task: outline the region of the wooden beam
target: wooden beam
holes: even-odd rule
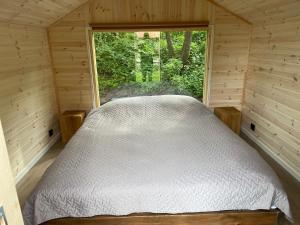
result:
[[[52,220],[44,223],[42,225],[111,225],[121,224],[124,225],[153,225],[151,224],[160,225],[209,225],[214,224],[231,225],[235,224],[244,225],[276,225],[278,220],[279,212],[278,210],[273,210],[269,211],[228,211],[214,212],[196,213],[174,214],[133,214],[126,216],[98,216],[86,218],[65,218]]]
[[[174,23],[126,23],[122,24],[118,23],[106,24],[90,24],[90,26],[93,30],[94,31],[108,31],[106,32],[115,31],[143,31],[147,30],[152,31],[150,30],[155,31],[160,30],[158,31],[167,30],[169,31],[174,30],[191,30],[208,29],[209,22],[207,21],[204,21],[200,22],[196,22]]]

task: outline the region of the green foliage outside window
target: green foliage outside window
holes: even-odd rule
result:
[[[142,95],[179,94],[189,95],[201,99],[203,91],[203,81],[205,70],[206,31],[195,31],[193,32],[160,32],[160,38],[150,38],[147,34],[143,37],[137,37],[136,33],[131,32],[124,33],[109,32],[111,33],[99,32],[94,34],[96,52],[97,68],[101,101],[105,102],[113,98]]]

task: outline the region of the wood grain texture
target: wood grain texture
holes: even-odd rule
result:
[[[251,26],[223,9],[216,7],[210,24],[212,24],[214,29],[212,53],[211,72],[209,85],[208,102],[208,106],[213,107],[223,107],[232,106],[241,109],[245,76],[247,71],[249,48],[250,42]]]
[[[89,57],[90,51],[88,48],[88,35],[87,35],[89,11],[88,5],[83,5],[83,6],[72,12],[49,28],[49,40],[51,48],[53,60],[53,65],[56,79],[57,91],[61,112],[69,110],[90,110],[93,106],[93,98],[92,77],[90,73],[90,66]]]
[[[289,168],[300,181],[300,46],[300,34],[299,29],[300,25],[300,21],[277,24],[273,24],[261,26],[254,26],[251,40],[251,44],[249,60],[249,68],[246,81],[245,96],[243,108],[243,127],[254,134],[256,138],[269,148],[273,155]],[[257,126],[255,132],[250,130],[250,123],[254,123]]]
[[[86,0],[38,0],[40,1],[32,0],[0,0],[0,22],[29,25],[40,26],[46,27],[53,23],[82,4],[88,1]]]
[[[207,1],[199,0],[189,0],[185,1],[179,0],[154,0],[150,1],[136,0],[116,0],[112,1],[102,0],[90,0],[92,12],[91,20],[105,23],[116,22],[120,19],[124,22],[169,21],[183,19],[186,21],[202,20],[208,16],[207,11],[203,9],[207,6]],[[64,16],[84,3],[88,2],[88,0],[43,0],[39,1],[33,0],[2,0],[0,3],[0,21],[5,22],[41,26],[48,26]],[[257,0],[209,0],[231,11],[235,14],[246,20],[256,24],[260,23],[281,22],[285,21],[289,18],[299,18],[300,14],[299,10],[300,4],[298,0],[269,0],[265,1]],[[170,5],[173,5],[170,11]]]
[[[214,108],[214,114],[222,121],[231,129],[235,132],[235,133],[240,134],[241,115],[241,112],[236,109],[232,107],[216,107],[218,108]]]
[[[52,139],[48,137],[48,130],[53,129],[56,134],[58,131],[57,110],[53,85],[53,75],[51,67],[48,42],[46,29],[42,28],[38,28],[22,25],[16,25],[0,23],[0,88],[0,115],[2,122],[12,169],[14,177],[23,170],[33,157],[41,151]]]
[[[236,14],[255,25],[260,25],[280,23],[287,22],[291,20],[300,20],[300,2],[297,0],[250,0],[252,1],[244,0],[209,0],[221,5]]]
[[[198,22],[208,18],[208,3],[204,0],[189,0],[186,4],[180,3],[181,8],[169,0],[157,1],[148,0],[146,1],[137,0],[131,1],[122,1],[118,0],[108,1],[91,0],[86,4],[69,14],[51,26],[49,28],[49,35],[58,92],[58,95],[61,111],[72,110],[85,110],[89,111],[93,106],[95,97],[93,91],[93,79],[94,75],[91,74],[93,64],[91,54],[89,47],[91,45],[89,36],[87,31],[90,23],[105,23],[110,22],[115,24],[119,23],[152,22],[157,22],[168,19],[169,21],[178,22],[194,21]],[[122,13],[118,12],[122,9]],[[144,15],[151,15],[150,17]]]
[[[211,69],[211,74],[207,105],[211,107],[233,106],[240,109],[243,93],[244,78],[247,66],[249,42],[250,38],[250,26],[246,23],[220,8],[216,7],[204,0],[185,1],[181,0],[171,1],[167,0],[159,1],[142,1],[144,5],[141,5],[141,0],[127,1],[114,0],[110,1],[98,0],[91,0],[92,1],[76,10],[59,21],[49,28],[50,43],[52,52],[60,105],[62,111],[79,109],[86,110],[90,110],[94,104],[92,87],[93,75],[90,75],[91,71],[91,61],[88,39],[90,39],[86,34],[89,23],[100,25],[104,23],[117,24],[129,24],[133,25],[138,22],[145,24],[149,23],[158,24],[159,22],[170,23],[200,23],[209,20],[209,24],[213,24],[214,28],[215,36],[213,40],[213,61]],[[122,9],[122,13],[118,12]]]
[[[166,22],[188,22],[195,21],[199,22],[208,20],[208,11],[209,3],[205,0],[184,0],[186,1],[178,0],[114,0],[110,1],[104,0],[90,0],[90,6],[91,14],[90,23],[145,23],[149,22],[153,23]]]
[[[0,172],[1,170],[0,177],[0,207],[4,206],[3,207],[6,215],[7,223],[10,224],[19,225],[23,225],[23,221],[19,203],[15,186],[14,177],[13,177],[10,165],[9,160],[8,154],[4,137],[2,126],[0,120]]]
[[[99,225],[97,224],[106,225],[113,225],[117,224],[128,225],[150,225],[154,224],[159,225],[199,225],[197,224],[206,225],[216,224],[229,225],[235,224],[244,225],[277,225],[278,215],[278,211],[269,211],[235,212],[230,211],[226,212],[201,213],[185,214],[173,214],[175,215],[167,214],[134,214],[127,216],[99,216],[88,218],[66,218],[53,220],[42,224],[43,225],[88,225]]]
[[[85,111],[65,111],[60,117],[60,127],[61,131],[62,141],[63,144],[67,143],[72,136],[76,133],[76,131],[80,128],[84,121],[86,113]]]

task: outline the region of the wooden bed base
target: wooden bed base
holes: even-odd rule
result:
[[[278,210],[264,211],[260,210],[258,211],[229,211],[219,212],[197,213],[173,214],[133,214],[126,216],[98,216],[86,218],[68,218],[56,219],[48,221],[41,225],[151,225],[219,225],[277,225],[278,219],[280,213]]]

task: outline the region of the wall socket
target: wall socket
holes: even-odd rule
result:
[[[250,126],[251,130],[254,131],[255,131],[255,124],[251,123]]]
[[[0,225],[8,225],[7,222],[4,211],[3,206],[1,206],[0,209]]]
[[[52,129],[51,128],[48,132],[49,137],[52,137],[54,133],[54,130]]]

